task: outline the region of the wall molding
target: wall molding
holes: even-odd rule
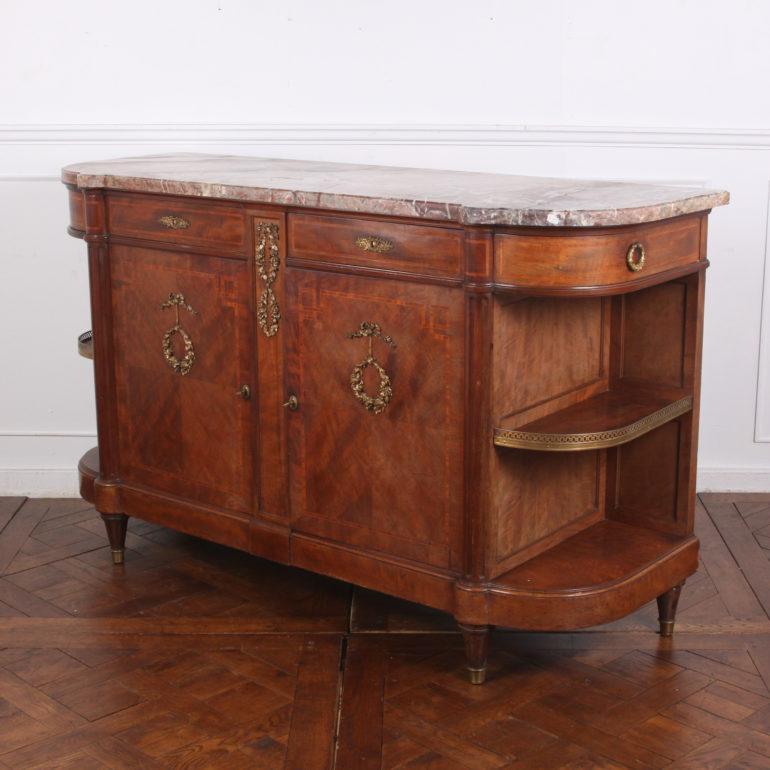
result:
[[[70,438],[97,438],[96,431],[72,431],[28,430],[10,430],[0,429],[0,438],[5,437],[47,437]]]
[[[51,124],[0,124],[0,145],[167,145],[177,147],[187,145],[337,145],[452,145],[475,146],[539,145],[605,145],[614,146],[770,150],[770,129],[740,128],[627,126],[452,124],[403,125],[393,124],[138,124],[109,125]]]
[[[705,468],[699,467],[697,475],[697,492],[758,492],[763,493],[770,490],[770,468],[753,467],[749,468]]]
[[[0,495],[35,497],[79,497],[79,479],[76,467],[70,468],[0,468]]]
[[[760,328],[760,339],[758,356],[757,385],[755,407],[755,427],[754,442],[759,443],[770,443],[770,180],[766,186],[768,193],[767,198],[763,273]]]

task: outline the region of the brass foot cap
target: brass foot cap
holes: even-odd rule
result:
[[[469,668],[468,671],[470,684],[479,685],[485,683],[486,673],[486,668],[477,669]]]
[[[120,550],[112,550],[112,556],[113,564],[118,565],[124,563],[124,552],[121,548]]]
[[[674,626],[674,620],[660,620],[660,635],[665,637],[669,637],[673,636]]]

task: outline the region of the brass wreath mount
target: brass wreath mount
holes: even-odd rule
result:
[[[350,383],[353,394],[366,410],[374,414],[382,413],[390,401],[393,395],[392,384],[389,376],[373,354],[373,339],[378,338],[395,349],[395,344],[390,336],[383,334],[379,324],[372,322],[362,322],[359,328],[347,336],[351,339],[358,338],[368,338],[368,355],[357,365],[353,369],[350,376]],[[368,367],[373,367],[379,376],[380,382],[377,396],[371,396],[366,392],[364,382],[364,372]]]
[[[193,344],[189,335],[181,326],[179,318],[179,307],[183,308],[195,316],[196,312],[181,293],[171,292],[165,302],[160,305],[161,309],[174,308],[176,316],[176,322],[174,326],[167,330],[162,339],[162,350],[165,360],[172,369],[183,376],[187,375],[193,366],[195,359],[195,353]],[[175,334],[179,334],[183,342],[185,353],[182,359],[178,359],[174,353],[173,338]]]

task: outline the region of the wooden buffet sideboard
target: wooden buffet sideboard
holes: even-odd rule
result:
[[[93,330],[78,343],[94,359],[99,443],[80,462],[81,494],[102,513],[116,565],[123,562],[127,517],[136,516],[255,554],[444,610],[455,615],[464,635],[471,681],[483,682],[490,626],[562,631],[611,621],[658,597],[661,634],[671,635],[680,587],[697,566],[698,543],[693,527],[707,214],[728,194],[700,189],[192,154],[85,163],[63,169],[72,214],[69,233],[88,242]]]

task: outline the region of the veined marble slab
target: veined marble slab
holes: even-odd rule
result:
[[[725,191],[616,181],[578,180],[455,171],[236,156],[183,153],[80,163],[63,168],[62,181],[83,188],[101,188],[192,196],[448,221],[471,225],[606,226],[650,222],[727,204],[730,195]]]

